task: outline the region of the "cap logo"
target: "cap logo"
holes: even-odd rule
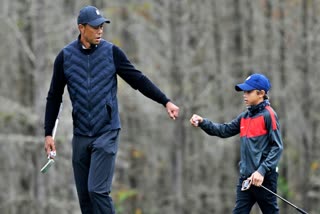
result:
[[[248,76],[246,80],[248,80],[252,77],[250,75],[249,78]]]
[[[96,9],[96,14],[99,15],[100,15],[100,13],[98,9]]]

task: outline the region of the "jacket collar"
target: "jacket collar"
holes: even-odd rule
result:
[[[78,46],[79,50],[81,50],[83,52],[88,54],[93,52],[97,49],[99,45],[95,45],[91,44],[91,47],[87,49],[87,48],[84,47],[80,40],[81,35],[79,34],[77,41],[78,41]]]
[[[259,103],[260,104],[254,106],[250,106],[248,107],[248,111],[250,116],[254,115],[260,112],[264,109],[265,109],[266,106],[270,106],[270,104],[269,100],[264,100],[263,102]]]

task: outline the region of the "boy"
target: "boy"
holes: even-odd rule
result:
[[[278,174],[276,168],[282,153],[283,147],[278,118],[275,111],[271,108],[267,94],[271,86],[270,82],[267,77],[262,74],[253,74],[246,79],[244,83],[235,86],[235,91],[243,91],[243,96],[247,109],[233,120],[231,122],[222,124],[212,122],[207,119],[195,114],[191,117],[190,121],[193,126],[199,127],[209,135],[216,136],[223,138],[230,137],[240,133],[240,140],[241,144],[240,151],[241,154],[239,183],[237,185],[237,191],[236,203],[232,213],[236,214],[244,214],[249,213],[253,205],[257,202],[261,210],[265,214],[275,214],[280,212],[277,203],[277,197],[260,187],[262,184],[273,192],[277,191],[277,182]],[[251,188],[245,191],[241,191],[242,182],[247,179],[251,180],[252,184]]]

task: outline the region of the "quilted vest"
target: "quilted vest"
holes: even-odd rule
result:
[[[90,136],[98,136],[107,131],[121,128],[118,108],[117,95],[117,77],[113,59],[112,44],[104,40],[102,40],[98,46],[88,54],[83,51],[81,45],[78,40],[71,43],[63,49],[64,59],[64,72],[67,82],[67,86],[73,109],[72,110],[73,126],[75,135]]]

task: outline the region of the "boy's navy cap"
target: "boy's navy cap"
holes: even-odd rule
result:
[[[110,23],[110,20],[105,18],[101,15],[99,10],[96,7],[92,6],[85,6],[80,10],[77,21],[78,24],[88,24],[91,26],[96,27],[104,23]]]
[[[235,90],[238,91],[244,91],[259,90],[263,90],[267,93],[271,87],[270,81],[269,81],[267,77],[262,74],[253,74],[247,78],[244,83],[238,84],[235,86]]]

